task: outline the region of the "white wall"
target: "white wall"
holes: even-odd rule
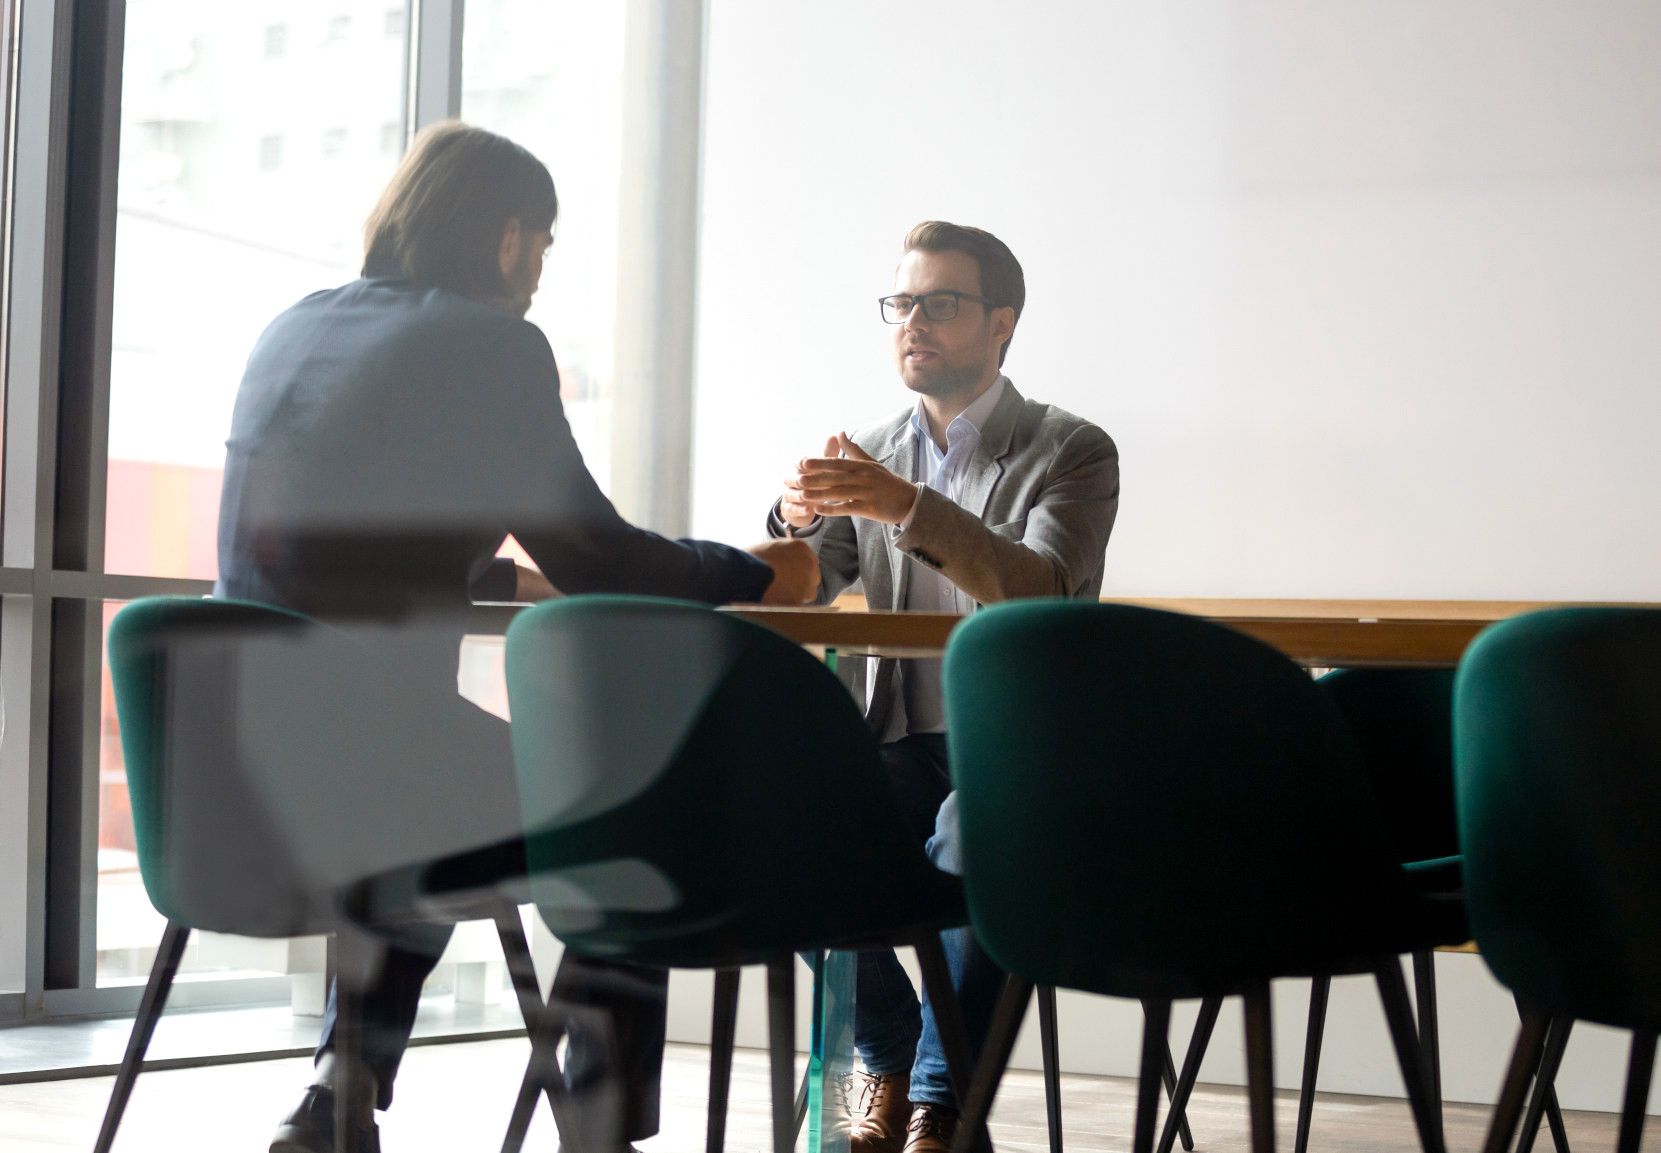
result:
[[[1661,473],[1652,456],[1661,403],[1661,4],[1347,0],[1343,3],[844,0],[835,5],[710,0],[701,258],[694,531],[748,541],[787,467],[835,430],[880,418],[906,402],[876,310],[909,225],[930,216],[986,226],[1007,240],[1026,267],[1030,299],[1006,367],[1019,389],[1097,420],[1120,443],[1124,488],[1105,591],[1124,594],[1661,599]]]

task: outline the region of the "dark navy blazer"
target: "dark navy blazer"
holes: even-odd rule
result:
[[[268,326],[250,356],[236,401],[229,440],[219,525],[219,595],[277,603],[329,619],[430,619],[464,609],[507,533],[517,538],[556,587],[568,593],[607,591],[658,594],[713,602],[759,599],[771,579],[770,568],[741,550],[708,542],[671,540],[627,524],[597,486],[582,459],[558,399],[558,368],[539,328],[486,305],[396,276],[370,276],[303,299]],[[508,599],[506,580],[482,599]]]

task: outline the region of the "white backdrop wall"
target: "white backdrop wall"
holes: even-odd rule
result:
[[[1030,297],[1006,366],[1018,389],[1093,419],[1117,438],[1123,462],[1123,504],[1107,560],[1109,594],[1661,599],[1661,136],[1661,7],[1650,0],[1538,3],[1497,0],[1346,0],[1342,3],[1053,0],[839,0],[836,5],[710,0],[708,26],[698,332],[694,532],[747,542],[792,460],[820,449],[828,433],[877,419],[907,404],[877,312],[909,225],[933,217],[986,226],[1009,242],[1026,268]]]

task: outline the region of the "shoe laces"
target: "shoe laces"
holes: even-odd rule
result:
[[[845,1106],[851,1113],[865,1115],[881,1107],[889,1091],[893,1078],[874,1075],[856,1069],[840,1078]],[[857,1083],[857,1091],[853,1088]]]
[[[957,1116],[942,1109],[920,1106],[914,1113],[907,1127],[907,1132],[924,1138],[935,1137],[949,1142],[955,1133]]]

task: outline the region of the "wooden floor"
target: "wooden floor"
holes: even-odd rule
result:
[[[115,1147],[117,1153],[264,1153],[271,1131],[308,1079],[309,1059],[290,1059],[146,1074],[140,1080]],[[417,1047],[406,1056],[395,1107],[380,1118],[385,1153],[430,1153],[497,1149],[529,1047],[523,1038]],[[0,1086],[0,1152],[90,1151],[112,1082],[108,1077]],[[1418,1148],[1405,1103],[1375,1098],[1320,1095],[1310,1153],[1410,1153]],[[1122,1079],[1068,1076],[1063,1083],[1066,1148],[1074,1153],[1129,1149],[1133,1118],[1133,1085]],[[702,1149],[707,1051],[698,1046],[671,1046],[665,1072],[663,1132],[643,1145],[643,1153],[693,1153]],[[1034,1073],[1013,1072],[1006,1077],[993,1118],[993,1138],[1000,1151],[1047,1150],[1042,1084]],[[765,1054],[745,1049],[737,1054],[727,1148],[735,1153],[761,1153],[769,1146]],[[1199,1151],[1229,1153],[1247,1148],[1245,1105],[1240,1089],[1200,1087],[1189,1111]],[[1603,1113],[1568,1113],[1567,1125],[1576,1153],[1613,1150],[1617,1118]],[[1451,1153],[1473,1153],[1481,1147],[1489,1110],[1450,1104],[1445,1119]],[[1296,1098],[1284,1093],[1278,1103],[1280,1148],[1290,1150]],[[525,1148],[553,1153],[556,1136],[543,1109]],[[1646,1137],[1653,1149],[1659,1121],[1652,1118]],[[1542,1133],[1539,1153],[1550,1151],[1550,1137]]]

